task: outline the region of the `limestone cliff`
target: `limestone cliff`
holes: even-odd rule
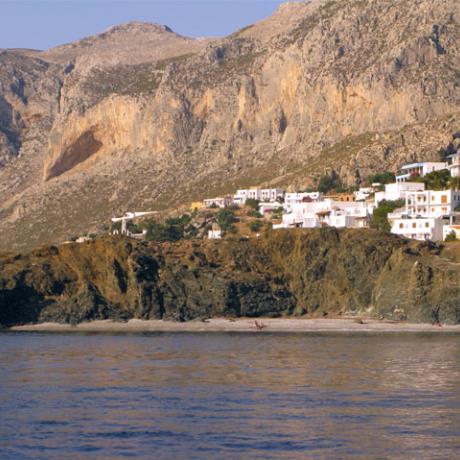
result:
[[[44,52],[7,51],[0,55],[0,60],[21,59],[41,68],[30,78],[21,77],[28,92],[38,98],[36,85],[46,85],[49,103],[45,108],[44,123],[38,125],[37,118],[23,116],[25,109],[18,102],[18,117],[14,118],[1,98],[3,92],[20,94],[9,85],[13,76],[0,74],[0,147],[6,165],[0,171],[1,184],[0,227],[4,235],[0,247],[27,246],[61,239],[80,231],[95,230],[112,215],[129,209],[168,208],[209,194],[230,191],[240,185],[270,183],[293,187],[312,185],[324,171],[336,170],[348,184],[356,184],[380,169],[396,169],[401,162],[437,158],[437,151],[450,145],[460,131],[460,20],[457,0],[316,0],[282,5],[273,16],[220,40],[194,40],[179,36],[166,27],[137,23],[114,27],[104,34]],[[22,133],[36,129],[42,133],[32,149]]]
[[[5,255],[0,258],[0,324],[7,325],[52,321],[76,323],[93,319],[169,319],[182,321],[213,316],[248,317],[291,315],[320,317],[355,313],[390,319],[407,319],[414,322],[460,323],[460,270],[458,260],[450,258],[449,251],[433,244],[413,242],[373,231],[323,229],[319,230],[279,231],[257,240],[227,240],[219,242],[189,241],[173,244],[148,244],[120,238],[105,238],[86,243],[46,247],[23,255]]]

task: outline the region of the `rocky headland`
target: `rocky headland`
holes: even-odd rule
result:
[[[185,240],[177,243],[158,243],[141,242],[119,237],[105,237],[79,244],[75,243],[44,247],[25,254],[4,254],[0,256],[0,324],[7,327],[28,324],[51,322],[74,324],[95,320],[127,321],[131,319],[184,321],[210,318],[271,317],[337,318],[353,315],[364,315],[371,318],[434,324],[460,324],[460,252],[457,244],[445,246],[406,240],[392,235],[371,230],[340,230],[328,228],[309,230],[273,231],[257,239],[228,239],[220,241]]]

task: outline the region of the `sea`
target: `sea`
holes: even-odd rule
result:
[[[268,332],[236,333],[45,333],[5,332],[0,334],[0,460],[41,459],[431,459],[460,459],[460,334],[348,333],[274,333]]]

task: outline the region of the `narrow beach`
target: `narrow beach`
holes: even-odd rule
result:
[[[309,319],[287,318],[240,318],[236,319],[214,318],[204,321],[177,322],[158,320],[138,320],[134,319],[124,323],[109,320],[86,322],[74,326],[69,324],[45,323],[11,327],[9,331],[46,332],[249,332],[255,332],[259,333],[272,332],[382,332],[388,333],[399,332],[421,332],[440,333],[447,332],[460,333],[460,325],[444,325],[418,324],[403,322],[395,322],[366,319]]]

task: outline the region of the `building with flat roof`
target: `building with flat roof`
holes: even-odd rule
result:
[[[284,196],[284,209],[288,211],[291,210],[292,205],[304,202],[308,202],[319,201],[321,198],[321,193],[316,191],[317,192],[304,192],[286,193]]]
[[[425,190],[425,184],[416,182],[397,182],[385,185],[385,190],[380,192],[375,192],[375,204],[378,206],[381,201],[396,201],[401,199],[405,199],[408,192],[423,191]]]
[[[430,173],[436,171],[442,170],[447,168],[447,162],[418,162],[416,163],[407,164],[402,166],[400,171],[396,177],[396,182],[407,182],[411,180],[411,177],[416,176],[424,177],[425,175]]]
[[[329,199],[312,202],[295,203],[291,205],[291,211],[287,213],[283,214],[282,223],[277,225],[273,228],[312,228],[324,226],[330,226],[340,228],[364,228],[368,226],[371,210],[366,202],[339,202]]]
[[[401,215],[402,216],[392,219],[391,218],[392,224],[391,232],[398,235],[411,239],[422,240],[440,241],[444,240],[443,233],[446,222],[443,218],[427,217],[417,216],[419,217],[412,217]]]
[[[412,192],[407,192],[406,197],[405,214],[411,216],[438,217],[447,216],[454,212],[456,208],[460,207],[460,191],[448,190],[437,191],[431,190],[424,190],[426,191]]]
[[[234,201],[236,204],[243,205],[248,199],[252,199],[261,201],[266,202],[274,202],[284,197],[284,190],[276,188],[268,188],[264,189],[254,187],[256,188],[242,189],[238,190],[234,197]]]
[[[231,196],[225,196],[223,197],[219,197],[207,199],[203,200],[203,203],[204,207],[208,208],[215,207],[224,208],[230,206],[234,204],[233,197]]]
[[[460,153],[455,154],[448,157],[448,163],[447,168],[449,171],[451,176],[454,177],[460,177]]]

